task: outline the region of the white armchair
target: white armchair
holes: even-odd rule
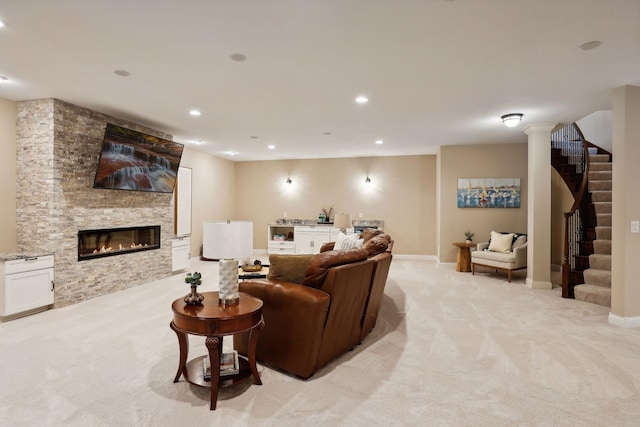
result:
[[[491,242],[479,243],[476,250],[471,252],[471,258],[472,274],[475,274],[475,270],[477,266],[481,266],[506,271],[508,275],[508,282],[511,282],[511,275],[512,271],[527,268],[527,237],[525,234],[505,233],[500,233],[492,232]],[[505,246],[504,242],[508,239],[511,239],[512,243]]]

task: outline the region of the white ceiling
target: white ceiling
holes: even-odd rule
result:
[[[627,84],[640,85],[640,0],[143,0],[4,0],[0,5],[0,19],[8,25],[0,30],[0,74],[11,80],[0,84],[0,97],[13,100],[56,98],[173,134],[176,142],[205,141],[198,149],[239,161],[245,160],[433,154],[440,145],[526,142],[523,130],[528,124],[571,122],[598,110],[611,109],[612,89]],[[513,112],[525,113],[521,126],[510,129],[502,126],[499,116]],[[579,45],[595,40],[603,42],[596,50],[580,51]],[[372,99],[367,105],[357,105],[353,99],[363,93]],[[229,55],[242,52],[248,60],[234,63]],[[188,115],[190,108],[202,111],[200,118]],[[127,70],[131,76],[119,77],[114,70]]]

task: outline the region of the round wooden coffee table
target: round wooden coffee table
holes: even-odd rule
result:
[[[236,384],[247,379],[252,376],[256,385],[262,384],[256,368],[255,352],[259,333],[264,325],[262,314],[263,301],[241,291],[239,303],[234,305],[224,305],[218,303],[218,292],[203,292],[204,299],[202,305],[192,306],[185,304],[183,298],[176,299],[172,305],[174,317],[169,327],[177,333],[180,350],[180,357],[178,369],[173,383],[178,382],[181,374],[188,383],[211,388],[211,398],[210,409],[214,410],[216,406],[219,388]],[[220,377],[220,358],[223,347],[223,336],[249,331],[248,360],[243,357],[239,357],[239,373],[232,375]],[[189,349],[188,334],[206,336],[205,343],[208,350],[208,356],[201,356],[187,362]],[[211,370],[211,380],[204,380],[203,360],[205,357],[209,358]]]

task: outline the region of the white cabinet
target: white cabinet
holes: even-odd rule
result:
[[[300,226],[295,227],[296,245],[296,254],[318,254],[322,245],[327,242],[331,241],[331,227],[323,226]]]
[[[48,306],[54,302],[54,259],[52,255],[37,257],[28,257],[15,260],[0,261],[0,316],[7,316],[25,311]]]
[[[269,225],[268,230],[268,246],[267,250],[268,254],[296,254],[296,243],[295,228],[290,225]]]
[[[190,253],[190,236],[181,236],[172,240],[172,271],[176,271],[186,269],[189,267]]]

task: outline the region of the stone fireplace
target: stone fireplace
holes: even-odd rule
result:
[[[106,124],[111,123],[171,140],[172,136],[133,123],[111,117],[54,99],[18,102],[17,135],[17,223],[19,249],[28,252],[55,254],[55,273],[56,279],[55,306],[60,307],[121,290],[171,275],[171,245],[167,244],[173,237],[173,198],[171,194],[116,190],[93,189],[93,183]],[[79,261],[79,231],[84,230],[99,230],[157,226],[159,237],[156,250],[132,251],[123,256],[106,256],[93,258],[89,261]]]

